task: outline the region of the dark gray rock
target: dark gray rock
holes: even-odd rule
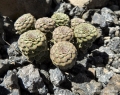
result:
[[[69,14],[70,16],[75,17],[82,17],[82,16],[85,11],[86,10],[82,7],[74,6],[76,7],[72,8]]]
[[[110,8],[112,11],[118,11],[119,10],[119,6],[117,5],[111,5]]]
[[[108,26],[111,26],[114,22],[114,21],[117,17],[115,15],[113,11],[106,7],[105,7],[101,9],[101,15],[105,18],[105,22],[106,21]]]
[[[87,76],[85,73],[80,73],[78,74],[74,77],[72,79],[73,82],[79,83],[90,82],[91,79],[88,77]]]
[[[65,75],[61,72],[59,68],[54,68],[56,69],[50,69],[49,71],[50,75],[50,79],[52,83],[56,86],[61,86],[59,85],[65,81]]]
[[[61,3],[57,5],[55,9],[55,12],[67,13],[66,12],[71,10],[72,8],[71,4],[67,3]]]
[[[24,55],[23,57],[22,55],[18,47],[18,46],[17,42],[13,42],[7,50],[9,56],[9,60],[10,64],[23,64],[29,61],[27,59]]]
[[[101,90],[102,86],[102,84],[95,81],[96,80],[92,80],[89,82],[85,82],[80,84],[72,82],[72,91],[75,93],[79,93],[81,95],[97,95],[95,94],[99,95],[100,92],[99,91]]]
[[[59,4],[65,1],[63,0],[53,0],[55,4]]]
[[[120,38],[119,37],[116,37],[112,38],[108,44],[108,45],[112,51],[116,53],[116,54],[120,53]]]
[[[54,95],[76,95],[70,91],[70,90],[58,88],[58,89],[55,90]]]
[[[6,75],[5,74],[4,80],[1,85],[6,89],[8,90],[10,95],[20,95],[20,88],[18,84],[18,76],[17,78],[16,72],[9,70]],[[6,95],[8,95],[7,93]],[[0,95],[1,95],[1,94],[0,93]],[[4,95],[5,95],[5,94],[4,93]]]
[[[95,25],[100,26],[102,28],[106,27],[107,25],[107,24],[104,17],[98,13],[94,13],[94,15],[92,17],[92,22],[91,23]]]
[[[89,21],[93,20],[92,19],[92,16],[95,15],[93,14],[98,12],[99,14],[100,10],[98,9],[88,9],[90,10],[86,10],[88,11],[86,12],[82,15],[82,19]]]
[[[26,90],[30,92],[30,93],[39,94],[37,93],[44,95],[46,95],[48,90],[47,89],[39,73],[39,70],[37,68],[33,68],[35,67],[31,64],[28,65],[23,67],[24,68],[19,69],[18,74],[17,72],[20,83],[21,87]]]
[[[0,58],[0,75],[2,75],[8,70],[10,65],[8,59],[2,60]]]

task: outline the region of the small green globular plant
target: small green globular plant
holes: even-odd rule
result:
[[[27,57],[28,60],[32,61],[36,60],[36,61],[40,60],[44,55],[45,57],[45,53],[47,50],[47,43],[46,36],[43,34],[45,33],[43,33],[39,30],[28,30],[28,31],[20,35],[19,39],[18,40],[18,46],[23,55]]]
[[[66,26],[60,26],[56,28],[55,29],[53,32],[53,37],[54,43],[60,42],[63,41],[72,41],[74,34],[71,28],[70,28]]]
[[[57,27],[60,26],[69,26],[70,21],[69,16],[63,13],[57,13],[57,12],[53,14],[51,18],[55,21]]]
[[[17,31],[16,34],[21,34],[29,30],[34,29],[34,25],[36,21],[37,20],[33,17],[35,16],[33,16],[29,13],[28,13],[26,14],[25,14],[18,18],[14,24],[15,30]]]
[[[55,22],[52,18],[44,17],[43,18],[39,18],[36,22],[35,24],[35,28],[39,30],[44,33],[52,32],[54,30],[55,26]]]
[[[75,27],[80,24],[85,22],[86,21],[80,18],[74,18],[72,19],[71,20],[71,28],[74,30]]]
[[[58,67],[63,70],[66,70],[72,68],[75,64],[77,56],[77,51],[74,45],[71,43],[67,41],[61,41],[63,42],[59,42],[53,45],[53,46],[50,50],[50,57],[54,65]]]
[[[78,25],[77,25],[74,30],[74,35],[76,39],[78,48],[82,51],[85,52],[86,52],[86,51],[90,46],[91,48],[91,46],[93,42],[93,40],[94,42],[97,37],[97,33],[98,34],[97,30],[93,25],[86,23],[82,23]]]

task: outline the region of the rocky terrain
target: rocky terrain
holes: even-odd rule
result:
[[[120,6],[120,0],[5,0],[7,1],[0,0],[0,63],[0,95],[120,95]],[[77,29],[82,29],[81,23],[87,23],[88,28],[86,30],[90,27],[92,27],[89,35],[93,34],[92,38],[87,39],[86,35],[84,36],[85,38],[83,42],[87,40],[86,44],[82,44],[80,37],[84,35],[79,33],[78,33]],[[37,47],[31,46],[29,39],[33,41],[37,38]],[[61,60],[57,57],[60,55],[68,59],[63,59],[62,61],[66,65],[58,65]],[[69,42],[64,42],[60,43],[58,39],[67,40],[63,37],[68,37]],[[64,15],[61,15],[62,19],[53,15],[56,13],[64,13]],[[67,51],[69,47],[72,50],[68,52],[70,52],[71,56],[63,54]],[[77,40],[72,39],[73,38],[72,29],[78,34],[74,34]],[[31,35],[27,32],[32,32],[34,28],[39,29]],[[50,39],[51,35],[48,31],[52,31],[54,39]],[[64,33],[60,35],[58,31],[61,31],[61,28],[63,28]],[[46,26],[42,24],[47,22],[49,22],[48,27]],[[38,36],[34,35],[40,29],[41,33],[38,33]],[[58,51],[60,45],[63,49],[63,51]],[[78,22],[74,23],[74,17]],[[17,23],[24,20],[26,22]],[[23,47],[27,45],[29,49]],[[59,26],[64,26],[64,27],[55,28]],[[52,20],[56,20],[55,24]],[[28,39],[26,35],[30,35]],[[22,16],[27,13],[27,16]],[[73,29],[75,25],[77,28]],[[96,34],[96,29],[97,31],[97,37]],[[21,17],[20,21],[18,19]],[[48,41],[46,44],[46,39]],[[68,22],[71,21],[71,24]],[[72,33],[69,35],[67,34]],[[57,36],[62,35],[59,37]],[[31,51],[28,50],[31,49]]]

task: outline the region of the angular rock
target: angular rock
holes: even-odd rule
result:
[[[120,89],[120,75],[119,74],[115,74],[110,80],[110,81],[106,87],[102,90],[100,95],[119,95]]]
[[[100,26],[102,28],[106,27],[107,25],[107,24],[104,17],[98,13],[94,13],[93,17],[92,18],[92,23],[91,21],[92,24]]]
[[[31,13],[33,15],[37,18],[44,16],[48,13],[49,13],[50,9],[51,3],[52,0],[10,0],[12,1],[6,0],[7,1],[1,0],[0,3],[0,13],[1,11],[2,15],[9,16],[10,18],[15,20],[17,18],[23,14],[27,13]]]
[[[21,87],[26,90],[30,92],[31,93],[38,94],[38,93],[43,95],[47,93],[47,89],[39,73],[39,70],[37,68],[33,68],[35,67],[31,64],[28,65],[23,67],[24,68],[19,69],[18,74],[17,72],[20,83]]]
[[[61,72],[59,68],[54,68],[56,69],[50,69],[49,71],[50,75],[50,79],[52,83],[56,86],[60,86],[61,83],[65,81],[65,75]]]
[[[108,45],[112,51],[116,53],[117,54],[119,54],[120,52],[120,48],[119,50],[120,46],[120,38],[119,37],[116,37],[112,38],[108,44]]]
[[[71,4],[67,3],[63,2],[65,3],[60,3],[60,4],[56,6],[55,11],[55,12],[59,12],[66,13],[66,12],[71,10],[72,8]]]
[[[114,13],[113,11],[106,7],[105,7],[101,9],[101,15],[105,18],[105,22],[106,21],[108,26],[109,26],[114,23],[114,20],[117,19],[117,18]]]
[[[69,13],[70,16],[75,17],[81,17],[85,11],[85,9],[81,7],[75,6],[74,9],[73,7]]]
[[[23,57],[22,55],[18,47],[18,46],[17,42],[13,42],[10,46],[11,47],[7,48],[7,51],[9,56],[9,60],[10,64],[23,64],[29,61],[27,59],[24,55]]]
[[[16,72],[9,70],[4,78],[4,80],[1,85],[7,90],[8,90],[10,95],[20,95],[20,88],[18,84],[18,78],[16,74]],[[0,95],[1,95],[1,94],[0,93]]]
[[[91,80],[89,84],[89,82],[85,82],[80,84],[72,82],[72,87],[73,85],[72,90],[74,93],[79,93],[81,95],[97,95],[95,94],[99,95],[100,92],[99,91],[101,90],[102,86],[102,84],[97,82],[93,80]]]
[[[0,58],[0,75],[2,75],[8,70],[10,65],[8,59],[2,60]]]
[[[98,1],[94,0],[68,0],[72,5],[82,7],[92,8],[105,6],[108,2],[110,0],[103,0],[105,1],[101,0],[96,0]]]

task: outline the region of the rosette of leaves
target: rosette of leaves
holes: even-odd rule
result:
[[[98,32],[97,31],[97,27],[96,29],[93,25],[86,23],[82,23],[78,25],[77,25],[74,30],[74,35],[76,39],[78,48],[82,51],[85,52],[90,46],[91,48],[91,46],[93,42],[93,40],[94,42],[97,37]]]
[[[71,19],[71,28],[74,29],[75,27],[76,26],[80,24],[85,22],[85,20],[80,18],[75,18]]]
[[[57,12],[53,14],[51,18],[55,21],[57,27],[60,26],[69,26],[69,22],[70,22],[69,16],[63,13],[59,13]]]
[[[43,18],[39,18],[36,22],[35,24],[35,28],[39,30],[44,33],[52,32],[54,30],[55,26],[55,22],[52,18],[44,17]]]
[[[30,14],[30,13],[26,13],[28,14],[25,14],[18,18],[14,24],[15,30],[17,31],[16,34],[21,34],[29,30],[34,29],[34,25],[36,21],[36,20],[33,15]]]
[[[59,42],[55,44],[54,44],[50,51],[50,57],[54,65],[58,67],[63,70],[66,70],[72,68],[75,64],[77,56],[77,51],[74,45],[71,43],[67,41],[61,41],[63,42]]]
[[[73,38],[74,34],[72,30],[72,29],[66,26],[60,26],[56,28],[55,29],[53,32],[53,37],[54,43],[60,42],[63,41],[71,41]]]
[[[27,57],[29,59],[27,60],[33,61],[34,60],[38,60],[39,59],[40,60],[44,55],[45,57],[45,53],[47,50],[47,42],[45,34],[43,33],[39,30],[30,30],[26,32],[22,34],[21,34],[18,40],[18,46],[23,55]]]

